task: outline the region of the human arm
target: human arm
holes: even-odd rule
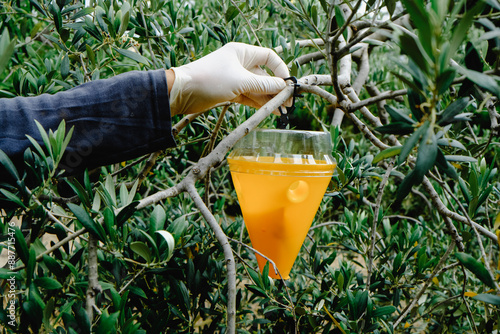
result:
[[[86,168],[92,168],[133,158],[168,147],[176,146],[172,135],[167,83],[167,79],[164,69],[154,71],[132,71],[107,79],[93,81],[63,92],[52,95],[46,94],[34,97],[20,97],[9,99],[0,99],[0,123],[4,127],[0,133],[0,147],[18,166],[22,166],[23,153],[31,144],[25,134],[30,135],[43,146],[43,143],[36,127],[34,120],[38,121],[46,129],[56,130],[61,120],[66,120],[67,128],[76,127],[61,164],[68,174],[74,174],[82,171]]]
[[[109,79],[93,81],[54,95],[45,94],[37,97],[20,97],[12,99],[0,99],[0,124],[5,124],[0,136],[0,147],[18,165],[22,165],[23,152],[31,145],[25,134],[32,136],[43,146],[42,140],[35,125],[35,119],[46,129],[56,129],[61,120],[65,120],[68,128],[74,126],[75,130],[60,167],[66,170],[67,174],[75,174],[83,170],[130,159],[158,150],[175,145],[171,130],[171,115],[197,112],[209,110],[219,103],[228,101],[245,104],[254,107],[260,107],[285,87],[284,77],[289,76],[287,67],[275,52],[269,49],[238,43],[229,43],[218,50],[196,61],[175,69],[125,73]],[[266,66],[278,77],[270,77],[261,66]]]

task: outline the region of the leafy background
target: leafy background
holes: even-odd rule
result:
[[[198,1],[17,1],[0,2],[0,96],[8,98],[58,92],[87,82],[129,71],[168,68],[193,61],[233,40],[275,48],[297,78],[320,74],[331,78],[321,94],[303,93],[291,118],[292,128],[330,131],[338,167],[288,281],[273,280],[259,273],[246,231],[227,167],[224,163],[195,185],[230,241],[236,260],[236,328],[240,333],[374,333],[411,332],[448,333],[493,332],[498,330],[498,233],[500,221],[498,98],[499,13],[499,1],[348,1],[340,2],[296,0]],[[88,333],[225,332],[228,315],[228,279],[222,247],[189,196],[182,193],[137,210],[137,201],[179,183],[198,160],[256,111],[237,105],[207,111],[178,133],[179,147],[154,155],[154,165],[145,157],[92,171],[77,179],[63,179],[56,169],[71,133],[62,122],[58,129],[41,129],[45,141],[26,152],[27,175],[16,172],[5,155],[0,155],[2,167],[19,181],[14,185],[2,184],[0,189],[2,201],[9,204],[2,213],[3,241],[15,240],[16,326],[9,326],[7,303],[0,313],[4,333]],[[95,245],[98,289],[89,313],[87,288],[94,283],[88,269]],[[6,302],[11,273],[8,263],[0,272]],[[277,124],[273,115],[259,126],[272,128]],[[38,186],[27,188],[25,179],[36,178]],[[379,91],[388,97],[369,102]],[[13,217],[21,216],[22,224],[17,228]],[[368,108],[355,107],[357,98]]]

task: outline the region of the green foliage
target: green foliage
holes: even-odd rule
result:
[[[387,99],[384,107],[367,106],[381,121],[372,133],[389,148],[381,149],[347,119],[341,127],[331,126],[334,105],[310,93],[297,100],[297,108],[290,120],[295,128],[330,131],[337,168],[288,281],[269,279],[269,264],[258,273],[254,253],[239,243],[250,244],[227,166],[216,168],[197,188],[230,241],[237,263],[237,327],[239,333],[374,333],[413,332],[446,333],[494,332],[499,326],[498,270],[498,245],[495,241],[478,237],[467,221],[494,233],[500,229],[500,183],[498,173],[500,149],[487,105],[493,96],[500,98],[499,80],[491,70],[498,67],[498,2],[481,0],[471,7],[466,1],[369,0],[340,35],[349,43],[369,24],[397,16],[403,7],[412,22],[378,40],[368,38],[370,66],[368,82],[387,92],[407,89],[403,99]],[[26,171],[19,170],[4,152],[0,151],[0,168],[12,178],[11,184],[0,184],[0,201],[5,207],[1,222],[3,251],[16,250],[5,268],[0,269],[1,279],[15,278],[15,326],[9,326],[9,308],[0,308],[1,333],[64,333],[87,332],[106,333],[205,333],[224,332],[227,315],[227,274],[223,249],[190,199],[183,195],[162,200],[153,206],[138,209],[138,200],[177,184],[197,160],[219,141],[255,112],[248,107],[230,106],[224,114],[215,109],[198,118],[178,134],[179,147],[160,154],[155,166],[140,180],[147,159],[141,158],[67,178],[58,167],[72,134],[63,121],[57,129],[44,129],[38,124],[42,142],[29,138],[33,146],[25,152]],[[350,19],[345,7],[354,8],[356,1],[337,2],[304,0],[180,1],[95,0],[88,7],[78,0],[2,1],[0,8],[0,97],[28,96],[65,90],[80,84],[132,70],[168,68],[195,60],[231,41],[283,48],[280,55],[298,79],[311,74],[329,74],[328,58],[299,63],[301,57],[317,51],[325,52],[318,37],[326,38],[328,25],[340,28]],[[98,280],[103,290],[96,295],[96,306],[101,312],[90,319],[86,311],[89,235],[98,239]],[[431,181],[436,197],[450,212],[464,250],[444,258],[453,238],[446,224],[452,219],[438,212],[436,202],[421,185],[424,180]],[[425,283],[429,283],[413,309],[403,314]],[[357,43],[345,53],[359,61]],[[276,117],[270,116],[260,127],[276,127]],[[355,110],[354,114],[367,125],[371,121],[367,115]],[[313,40],[317,45],[302,48],[298,40]],[[358,95],[362,101],[369,97],[364,87]],[[361,72],[361,62],[352,71],[353,78]],[[21,226],[15,226],[14,216],[22,216]],[[443,270],[433,272],[443,258]],[[486,259],[479,249],[486,248]]]

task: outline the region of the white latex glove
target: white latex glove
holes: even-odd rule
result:
[[[221,48],[198,60],[183,66],[174,68],[175,78],[170,94],[170,102],[171,114],[185,114],[206,111],[218,104],[227,101],[244,104],[252,107],[259,108],[267,102],[276,94],[285,88],[286,84],[283,78],[290,76],[287,66],[275,52],[269,49],[235,42],[227,44]],[[259,66],[266,65],[277,77],[269,76],[265,70]]]

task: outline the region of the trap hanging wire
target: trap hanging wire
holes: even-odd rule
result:
[[[285,81],[290,80],[294,83],[294,90],[292,104],[290,107],[286,107],[286,113],[284,113],[283,108],[281,105],[279,108],[280,113],[280,117],[278,120],[277,125],[278,129],[286,129],[289,124],[290,121],[289,116],[295,109],[295,98],[298,97],[302,97],[304,96],[298,93],[298,92],[300,85],[299,83],[298,85],[297,79],[294,75],[290,77],[284,78]]]

